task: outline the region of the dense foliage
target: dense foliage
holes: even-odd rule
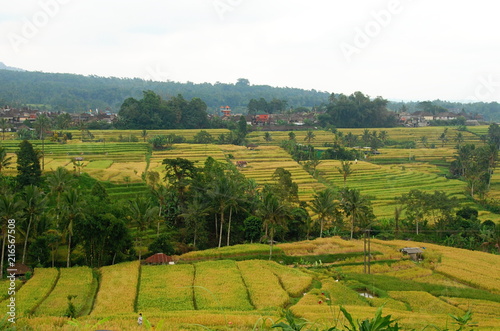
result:
[[[315,107],[327,101],[328,93],[314,90],[304,90],[296,88],[278,88],[265,85],[250,85],[246,79],[239,79],[237,83],[203,83],[197,84],[190,82],[184,83],[169,81],[165,82],[132,78],[105,77],[35,72],[20,72],[4,70],[0,70],[0,101],[11,106],[33,105],[42,109],[59,111],[80,112],[90,109],[118,109],[124,100],[130,97],[139,99],[143,91],[151,90],[163,96],[175,96],[182,93],[187,99],[198,98],[204,100],[209,108],[214,111],[218,110],[220,106],[228,105],[240,111],[246,110],[247,105],[252,98],[258,98],[286,100],[289,107]]]
[[[329,124],[338,127],[356,128],[387,127],[391,127],[396,125],[397,119],[394,113],[387,110],[387,100],[379,97],[372,100],[367,96],[360,92],[356,92],[348,96],[342,94],[336,95],[331,93],[325,114],[320,115],[319,120],[324,127]]]

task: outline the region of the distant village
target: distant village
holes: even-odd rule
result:
[[[311,128],[317,126],[317,116],[321,113],[314,111],[297,113],[275,114],[266,114],[264,113],[251,115],[233,114],[230,106],[221,106],[219,110],[208,117],[219,117],[224,121],[238,121],[242,115],[244,116],[248,125],[255,126],[266,126],[268,130],[288,130],[302,128]],[[465,125],[469,126],[480,125],[483,120],[482,116],[463,113],[447,112],[435,114],[419,111],[411,113],[403,112],[398,114],[400,126],[417,127],[429,126],[432,121],[452,121],[460,118],[465,119]],[[13,132],[23,129],[32,129],[32,123],[36,121],[37,117],[44,114],[53,119],[64,113],[61,112],[53,112],[27,108],[16,109],[8,107],[0,108],[0,119],[9,125],[0,129],[0,131]],[[109,124],[115,123],[118,119],[118,115],[108,110],[103,111],[97,110],[90,110],[80,113],[69,113],[73,125],[84,123],[99,122]]]

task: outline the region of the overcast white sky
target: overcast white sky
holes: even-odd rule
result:
[[[500,36],[498,27],[500,2],[492,0],[461,1],[399,0],[219,0],[32,0],[10,1],[0,0],[0,61],[7,65],[35,71],[75,73],[89,75],[143,78],[157,80],[234,83],[239,78],[248,78],[251,84],[294,87],[349,94],[356,91],[393,100],[445,100],[500,101]]]

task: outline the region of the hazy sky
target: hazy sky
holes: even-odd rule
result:
[[[2,1],[0,15],[0,61],[7,65],[35,71],[75,73],[89,75],[143,78],[157,80],[234,83],[239,78],[248,78],[251,84],[295,87],[347,94],[357,91],[394,100],[427,100],[432,99],[486,101],[500,101],[500,36],[498,28],[500,1],[404,0],[184,0],[38,0]]]

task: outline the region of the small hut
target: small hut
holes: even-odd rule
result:
[[[401,251],[401,252],[410,256],[410,258],[414,261],[419,261],[423,259],[423,251],[421,248],[417,247],[406,247],[399,250]]]
[[[163,253],[157,253],[147,258],[145,261],[146,264],[156,265],[167,264],[173,264],[175,263],[172,257],[173,256],[169,256]]]
[[[21,277],[27,275],[25,274],[32,271],[31,268],[24,264],[20,263],[15,263],[13,267],[8,269],[8,271],[10,270],[14,272],[15,277]]]

